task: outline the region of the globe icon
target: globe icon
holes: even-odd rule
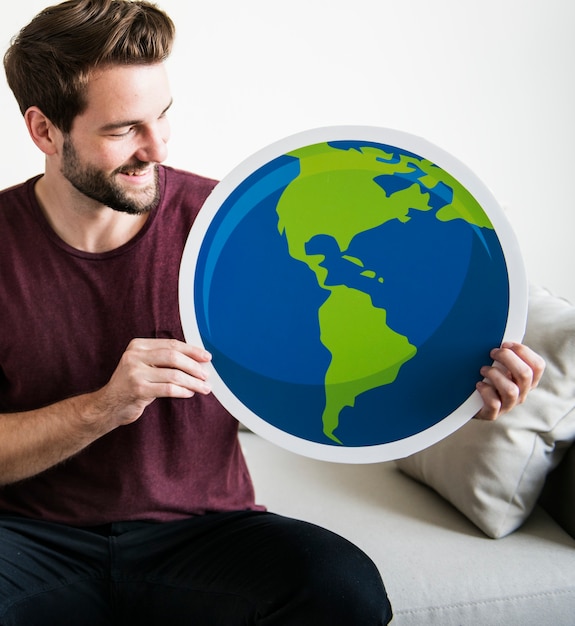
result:
[[[439,440],[467,421],[481,406],[475,387],[481,366],[489,362],[489,351],[506,339],[521,339],[524,327],[527,291],[521,261],[513,234],[489,192],[464,166],[432,145],[410,135],[382,129],[350,127],[322,129],[294,136],[249,159],[216,187],[192,228],[182,263],[180,291],[182,322],[187,340],[200,343],[212,353],[216,396],[238,419],[257,432],[297,452],[329,461],[369,462],[402,456]]]

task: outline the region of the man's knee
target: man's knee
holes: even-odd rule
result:
[[[354,625],[361,624],[366,626],[387,624],[391,620],[392,614],[390,603],[379,571],[371,559],[357,547],[343,539],[339,538],[336,544],[337,551],[332,552],[324,567],[313,570],[310,583],[315,590],[314,594],[322,606],[322,613],[331,617],[325,623]]]
[[[297,548],[288,559],[292,589],[291,597],[285,613],[286,621],[278,620],[277,624],[308,624],[316,626],[337,624],[343,626],[377,626],[386,624],[391,620],[392,611],[380,573],[371,559],[359,548],[347,540],[327,530],[311,525],[303,525]]]

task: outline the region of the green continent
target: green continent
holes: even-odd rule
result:
[[[430,211],[430,191],[440,184],[452,191],[452,199],[436,213],[436,219],[443,221],[462,219],[478,227],[493,228],[485,213],[472,195],[453,177],[429,161],[409,154],[400,155],[399,160],[377,147],[341,150],[322,143],[295,150],[289,155],[300,159],[300,173],[285,189],[277,205],[278,231],[286,237],[290,256],[306,265],[315,275],[319,286],[330,293],[318,312],[321,341],[331,354],[331,361],[325,375],[326,403],[322,418],[325,436],[341,444],[335,433],[341,412],[347,406],[353,406],[358,395],[394,381],[402,365],[415,356],[417,350],[406,337],[389,328],[386,322],[386,309],[374,307],[369,295],[360,289],[356,280],[353,286],[338,284],[338,279],[330,276],[330,261],[321,246],[335,244],[338,263],[349,264],[350,276],[355,271],[363,280],[375,281],[384,288],[386,279],[364,265],[362,259],[345,253],[351,242],[358,234],[378,227],[391,220],[410,221],[410,211]],[[377,176],[403,174],[415,181],[411,186],[388,195],[376,181]],[[308,249],[308,244],[320,234],[323,242]]]
[[[326,403],[322,418],[324,433],[332,440],[341,443],[334,433],[339,424],[339,415],[346,406],[354,406],[356,398],[363,393],[394,381],[402,365],[416,354],[416,348],[410,344],[406,337],[391,330],[386,323],[386,310],[373,307],[369,295],[357,290],[342,286],[331,288],[331,293],[319,310],[320,336],[322,344],[326,347],[332,356],[330,364],[325,375]]]
[[[375,228],[392,219],[407,221],[409,209],[430,210],[429,194],[416,183],[407,189],[388,196],[373,179],[386,171],[392,173],[398,170],[398,164],[386,165],[377,161],[372,149],[367,157],[356,151],[343,151],[320,145],[324,149],[319,155],[314,152],[318,145],[296,151],[291,155],[300,157],[300,175],[287,186],[277,205],[278,228],[287,238],[290,256],[307,264],[318,276],[321,286],[323,272],[319,265],[322,260],[321,255],[310,256],[305,249],[305,245],[314,235],[323,234],[331,236],[338,242],[340,250],[345,251],[354,237],[359,233]],[[405,171],[410,171],[406,164]],[[375,151],[380,155],[385,153]]]

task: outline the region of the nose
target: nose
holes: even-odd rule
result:
[[[142,162],[155,163],[162,163],[167,157],[168,152],[167,145],[170,135],[170,130],[167,121],[163,119],[162,123],[155,126],[148,127],[142,137],[141,144],[138,149],[135,156]]]

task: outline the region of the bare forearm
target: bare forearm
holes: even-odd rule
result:
[[[146,407],[158,397],[189,398],[196,393],[208,394],[210,390],[203,365],[212,358],[205,350],[174,340],[152,339],[136,339],[129,344],[109,382],[100,390],[65,400],[44,408],[27,412],[0,415],[0,485],[15,482],[35,475],[75,455],[100,437],[116,428],[130,424],[139,419]]]
[[[96,418],[96,394],[88,394],[65,400],[41,409],[25,412],[0,415],[0,484],[5,485],[33,476],[73,456],[114,427],[106,420]]]

